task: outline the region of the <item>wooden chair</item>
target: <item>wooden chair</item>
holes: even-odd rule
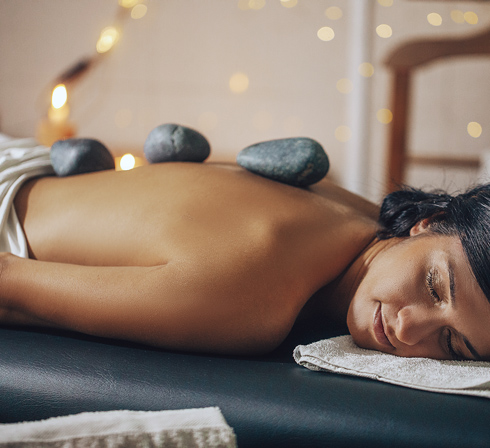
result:
[[[452,157],[412,156],[407,152],[408,121],[410,110],[410,92],[412,75],[419,68],[440,59],[456,56],[490,55],[490,28],[484,32],[464,39],[425,40],[418,40],[410,41],[396,48],[384,62],[393,73],[393,80],[391,102],[391,108],[393,115],[390,131],[386,184],[389,192],[393,191],[403,184],[405,177],[405,171],[408,163],[412,163],[425,165],[467,167],[478,167],[480,163],[479,159],[474,157]]]

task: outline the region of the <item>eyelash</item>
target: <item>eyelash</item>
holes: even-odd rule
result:
[[[431,269],[427,275],[426,279],[426,283],[428,291],[431,296],[435,301],[440,302],[441,300],[434,287],[433,271]],[[449,330],[446,337],[447,348],[450,355],[453,360],[457,360],[462,359],[456,352],[453,347],[452,342],[452,334]]]

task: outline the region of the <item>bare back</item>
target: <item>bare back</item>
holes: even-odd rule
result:
[[[31,257],[37,260],[86,266],[139,266],[143,267],[182,266],[178,272],[183,294],[194,288],[219,311],[220,319],[235,319],[252,333],[259,315],[264,322],[269,322],[275,345],[286,335],[300,310],[313,293],[339,276],[375,235],[377,207],[325,181],[307,189],[300,189],[259,177],[235,166],[209,164],[170,163],[139,168],[128,172],[103,172],[60,179],[51,177],[34,180],[26,184],[16,196],[15,206],[28,240]]]

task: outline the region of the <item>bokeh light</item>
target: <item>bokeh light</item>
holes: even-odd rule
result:
[[[483,130],[481,125],[477,122],[469,122],[467,126],[467,131],[470,136],[474,138],[477,138],[481,136]]]
[[[237,93],[242,93],[246,91],[248,89],[249,85],[249,79],[247,75],[243,73],[239,72],[237,72],[230,77],[229,83],[229,87],[232,92]]]
[[[343,142],[347,142],[351,137],[351,131],[349,127],[345,125],[341,125],[336,128],[335,133],[335,137],[338,141]]]
[[[337,90],[341,93],[347,94],[353,91],[353,84],[351,80],[347,78],[341,78],[341,79],[337,81],[336,86]]]
[[[282,6],[287,8],[291,8],[295,7],[298,3],[298,0],[281,0],[281,4]]]
[[[475,25],[478,23],[478,15],[475,13],[471,11],[468,11],[464,13],[464,19],[468,24]]]
[[[463,11],[459,10],[452,10],[450,13],[451,19],[456,23],[463,23],[465,22],[464,15]]]
[[[317,33],[318,38],[323,41],[330,41],[334,39],[335,35],[335,33],[333,29],[325,26],[325,27],[320,28]]]
[[[391,122],[393,118],[393,115],[390,109],[381,109],[379,111],[378,109],[376,116],[378,121],[383,124],[387,124]]]
[[[358,72],[359,72],[361,76],[366,77],[371,77],[374,73],[374,68],[372,64],[367,62],[363,63],[361,63],[358,68]]]
[[[440,26],[442,23],[442,17],[437,13],[429,13],[427,16],[427,20],[429,23],[430,24],[434,26]]]
[[[103,29],[98,40],[96,45],[96,49],[98,53],[104,53],[110,50],[119,38],[119,33],[115,27],[110,26]]]
[[[147,6],[143,4],[136,4],[131,11],[131,18],[135,19],[139,19],[145,16],[147,12]]]
[[[264,0],[249,0],[248,5],[249,9],[255,10],[259,10],[265,7],[266,3],[266,1]]]
[[[341,8],[336,6],[333,6],[326,9],[325,12],[326,17],[332,20],[338,20],[342,18],[343,17],[343,13]]]
[[[385,7],[389,7],[393,5],[393,0],[378,0],[378,4]]]
[[[125,8],[133,8],[134,6],[138,4],[139,0],[119,0],[119,5]]]
[[[52,100],[51,100],[53,108],[58,109],[64,106],[67,100],[67,90],[65,85],[63,84],[59,84],[53,89],[52,96]]]
[[[376,32],[378,36],[384,38],[388,38],[392,36],[392,29],[389,25],[385,24],[381,24],[376,27]]]
[[[120,160],[119,163],[121,170],[130,170],[134,168],[136,163],[135,157],[131,154],[127,154],[123,155]]]

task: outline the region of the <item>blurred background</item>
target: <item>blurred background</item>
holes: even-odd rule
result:
[[[70,135],[100,139],[118,159],[128,153],[142,164],[143,144],[149,132],[161,123],[178,123],[198,130],[206,136],[212,147],[211,161],[233,161],[241,149],[259,141],[296,136],[310,137],[322,144],[331,161],[330,177],[336,182],[376,202],[388,191],[392,157],[397,138],[404,134],[405,150],[424,163],[417,164],[404,157],[403,182],[426,187],[439,187],[454,191],[489,178],[490,123],[490,1],[333,0],[0,0],[0,132],[15,137],[37,136],[43,143]],[[407,108],[394,110],[394,82],[395,73],[410,73]],[[394,132],[394,116],[406,115]],[[62,83],[63,87],[53,96],[54,89]]]

